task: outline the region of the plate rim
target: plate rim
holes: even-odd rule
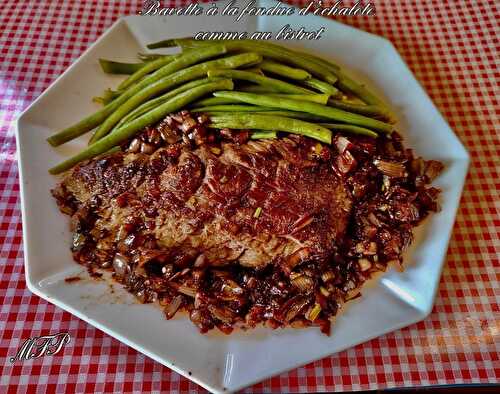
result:
[[[156,356],[146,349],[114,331],[69,305],[56,298],[49,297],[38,284],[33,281],[30,268],[28,253],[30,246],[26,241],[29,237],[29,230],[25,223],[27,198],[24,188],[25,177],[24,172],[25,158],[23,159],[20,139],[22,124],[32,108],[50,91],[56,88],[82,59],[87,56],[100,42],[104,40],[120,25],[124,23],[130,31],[128,23],[130,19],[137,17],[136,15],[120,17],[67,68],[18,116],[15,122],[15,131],[19,180],[21,213],[23,225],[22,230],[24,254],[24,262],[26,283],[27,287],[32,293],[74,315],[91,325],[160,363],[164,365],[208,390],[218,393],[227,393],[239,390],[271,376],[275,376],[275,374],[265,376],[243,384],[230,389],[223,389],[200,380],[195,376],[189,375],[187,371],[174,364],[170,360]],[[456,194],[453,209],[453,223],[455,222],[471,160],[469,153],[463,144],[415,76],[390,40],[384,37],[376,35],[330,19],[317,17],[326,22],[338,24],[357,32],[368,34],[390,45],[391,49],[405,66],[406,70],[418,84],[420,89],[438,112],[443,121],[454,135],[463,150],[464,157],[454,158],[454,163],[463,162],[464,168],[463,176],[458,180],[460,193]],[[442,271],[445,263],[449,242],[454,229],[452,224],[446,240],[446,244],[442,252],[443,256],[439,260],[440,269],[435,278],[431,300],[423,310],[418,309],[418,317],[411,322],[406,321],[397,327],[377,334],[359,343],[363,343],[372,339],[423,320],[431,313],[437,293]],[[319,358],[315,356],[307,361],[300,361],[300,366]],[[283,368],[280,373],[284,373],[297,367]],[[303,47],[307,49],[307,42]],[[134,35],[135,39],[141,44]]]

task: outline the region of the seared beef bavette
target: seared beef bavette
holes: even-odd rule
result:
[[[205,144],[194,150],[186,149],[176,153],[178,157],[172,157],[172,149],[163,148],[150,155],[139,153],[119,153],[77,167],[67,175],[62,185],[82,206],[92,205],[92,201],[98,200],[95,212],[98,216],[94,229],[108,235],[100,239],[100,250],[114,249],[115,240],[126,242],[128,223],[142,226],[141,236],[154,238],[162,252],[174,258],[196,258],[202,254],[208,265],[217,266],[240,264],[247,267],[262,268],[269,264],[291,264],[290,260],[305,259],[325,259],[330,256],[332,248],[344,235],[352,202],[344,185],[327,164],[311,161],[308,157],[310,146],[303,139],[291,137],[286,139],[251,141],[245,144],[222,143],[220,155],[214,154]]]
[[[412,229],[431,211],[438,209],[436,202],[437,190],[426,186],[441,170],[441,163],[414,158],[412,152],[404,148],[398,135],[377,139],[336,135],[333,146],[323,145],[305,137],[290,135],[284,138],[251,141],[247,131],[209,130],[204,125],[205,119],[189,133],[179,124],[177,130],[163,123],[154,129],[148,128],[122,151],[105,155],[80,164],[67,173],[53,193],[62,211],[70,215],[74,235],[72,249],[75,260],[94,271],[101,268],[112,270],[114,277],[143,302],[159,301],[169,319],[180,309],[188,310],[192,322],[204,332],[216,326],[227,334],[236,326],[253,327],[261,321],[272,327],[319,325],[324,332],[329,332],[330,320],[346,300],[356,297],[363,282],[375,272],[382,271],[391,263],[401,264],[401,254],[411,240]],[[190,116],[186,111],[178,119]]]

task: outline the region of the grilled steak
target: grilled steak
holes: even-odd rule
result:
[[[240,264],[247,267],[262,268],[269,264],[280,264],[289,269],[304,259],[324,260],[330,256],[333,247],[344,235],[352,203],[346,188],[328,164],[310,160],[312,145],[303,138],[252,141],[245,144],[223,143],[221,155],[215,155],[205,144],[194,150],[184,149],[178,157],[173,158],[168,148],[163,148],[150,155],[139,153],[119,153],[76,167],[63,179],[62,186],[85,210],[94,201],[96,218],[94,230],[104,235],[97,246],[100,251],[114,253],[115,241],[128,242],[128,228],[141,226],[140,237],[154,239],[163,253],[174,259],[195,259],[202,254],[208,265]]]
[[[159,301],[168,320],[179,310],[187,310],[191,321],[204,333],[215,327],[228,334],[236,326],[252,327],[262,322],[273,328],[284,326],[301,327],[315,325],[328,334],[331,320],[344,302],[360,295],[359,289],[373,273],[385,270],[389,264],[401,264],[403,250],[411,243],[412,231],[429,212],[439,210],[436,200],[439,190],[426,186],[442,171],[441,163],[414,157],[411,150],[405,149],[399,136],[372,138],[336,135],[331,147],[295,135],[271,140],[248,141],[250,132],[242,130],[209,130],[206,126],[208,119],[202,115],[194,120],[187,110],[167,117],[154,128],[149,128],[122,147],[123,151],[102,156],[81,164],[69,171],[52,192],[61,210],[71,216],[73,258],[98,276],[96,269],[112,269],[114,278],[120,282],[142,302]]]

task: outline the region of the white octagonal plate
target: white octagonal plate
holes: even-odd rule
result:
[[[469,161],[468,154],[393,47],[387,40],[330,20],[309,16],[247,18],[236,25],[231,17],[218,16],[178,17],[153,17],[131,16],[119,20],[19,117],[17,129],[27,284],[32,292],[68,311],[123,342],[214,392],[234,391],[276,374],[326,356],[423,319],[431,310]],[[438,159],[446,164],[445,170],[435,183],[442,189],[442,211],[430,217],[418,230],[414,244],[406,256],[406,269],[404,273],[389,271],[364,289],[363,297],[350,303],[337,320],[330,337],[321,334],[318,329],[295,330],[287,329],[274,331],[261,328],[244,333],[236,332],[229,336],[214,333],[202,336],[184,315],[167,322],[158,306],[136,304],[132,296],[117,287],[111,293],[110,285],[103,281],[85,280],[71,284],[65,283],[64,278],[77,274],[84,276],[83,269],[71,260],[68,220],[58,210],[49,192],[56,182],[56,178],[49,175],[47,169],[86,145],[86,136],[57,149],[52,148],[44,141],[50,134],[78,120],[96,109],[90,98],[100,94],[104,87],[116,86],[120,78],[101,73],[97,58],[133,60],[137,51],[144,51],[145,44],[169,37],[183,37],[202,31],[277,31],[285,24],[305,26],[310,30],[316,30],[323,26],[327,28],[321,40],[294,42],[293,46],[331,58],[345,67],[383,96],[395,109],[399,118],[398,128],[405,138],[407,146],[428,159]]]

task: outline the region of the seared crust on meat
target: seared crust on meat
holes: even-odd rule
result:
[[[194,150],[183,150],[178,158],[171,158],[167,148],[161,148],[152,155],[137,153],[117,153],[78,166],[67,174],[60,185],[80,204],[85,205],[94,200],[98,200],[96,227],[110,239],[106,244],[112,245],[127,218],[134,217],[136,222],[155,222],[141,231],[143,235],[152,235],[163,250],[195,257],[203,253],[210,265],[240,264],[249,267],[262,268],[269,264],[281,264],[300,249],[307,250],[308,259],[326,259],[331,253],[332,248],[344,235],[352,203],[347,190],[329,165],[309,159],[311,145],[303,138],[292,138],[277,140],[250,141],[246,144],[223,143],[221,155],[215,155],[205,144]],[[254,215],[258,208],[261,214]]]

